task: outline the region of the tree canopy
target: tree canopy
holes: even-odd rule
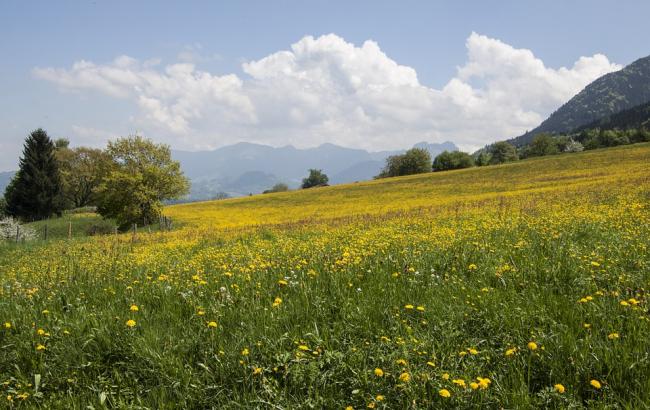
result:
[[[440,171],[457,169],[468,168],[474,166],[474,161],[473,157],[469,154],[464,152],[458,151],[444,151],[436,157],[433,162],[433,171]]]
[[[6,208],[6,214],[26,220],[38,220],[47,218],[55,214],[60,214],[63,208],[62,185],[58,162],[55,157],[55,145],[44,130],[39,128],[31,133],[25,141],[19,169],[17,173],[5,190]]]
[[[180,198],[189,191],[189,182],[183,175],[178,162],[171,159],[170,148],[166,145],[156,144],[149,140],[139,136],[121,138],[108,144],[107,153],[111,159],[111,169],[96,190],[98,197],[98,211],[102,216],[116,219],[120,229],[125,229],[135,223],[147,224],[152,222],[160,215],[162,201]]]
[[[305,189],[313,187],[328,185],[329,179],[327,175],[323,173],[321,169],[309,169],[309,176],[302,180],[302,188]]]
[[[376,178],[382,178],[416,174],[430,172],[432,164],[430,154],[427,150],[419,148],[413,148],[400,155],[395,155],[387,157],[385,166]]]

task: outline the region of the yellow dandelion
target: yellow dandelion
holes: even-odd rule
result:
[[[405,309],[410,310],[414,309],[414,305],[410,304],[408,304],[404,306]]]
[[[277,297],[276,297],[273,302],[272,307],[275,307],[273,308],[280,306],[282,303],[283,302],[281,298]]]
[[[537,350],[538,346],[535,342],[532,341],[527,344],[527,348],[532,351]]]
[[[382,369],[380,368],[375,368],[374,371],[375,376],[379,377],[383,377],[384,373]]]
[[[242,357],[243,356],[247,356],[250,353],[248,348],[244,348],[241,352]]]
[[[44,345],[40,344],[39,343],[36,347],[37,352],[38,351],[42,351],[47,349],[46,348]]]
[[[554,386],[554,390],[559,393],[562,394],[564,393],[566,389],[565,388],[562,384],[555,384]]]
[[[593,379],[590,381],[590,385],[596,389],[601,389],[601,383],[597,380]]]
[[[453,383],[461,387],[466,387],[466,383],[465,380],[461,379],[453,379],[452,382]]]
[[[475,390],[479,388],[479,384],[475,382],[471,382],[470,385],[469,385],[472,390]]]
[[[608,334],[608,339],[612,340],[617,339],[619,338],[619,334],[615,332]]]
[[[130,319],[126,321],[126,326],[131,328],[136,326],[136,321],[132,319]]]
[[[410,381],[411,377],[409,373],[407,372],[403,372],[405,373],[400,374],[399,379],[400,381],[405,383]]]
[[[446,389],[443,389],[439,390],[439,395],[444,398],[448,398],[451,397],[451,393]]]
[[[207,327],[211,328],[215,328],[217,327],[217,323],[215,321],[211,321],[207,323]]]
[[[515,354],[517,350],[517,348],[515,347],[514,347],[507,349],[505,352],[505,356],[511,356]]]
[[[137,305],[133,304],[132,304],[129,309],[131,312],[135,312],[139,311],[139,307]]]
[[[10,322],[5,322],[4,325],[5,329],[11,329],[12,326]]]

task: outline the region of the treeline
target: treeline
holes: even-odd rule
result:
[[[405,154],[390,156],[386,161],[386,165],[375,179],[390,177],[467,168],[478,166],[494,165],[516,161],[526,158],[577,152],[594,149],[645,142],[650,142],[650,130],[643,127],[628,129],[590,129],[567,135],[554,135],[543,133],[536,135],[530,143],[520,147],[516,147],[507,141],[496,142],[472,154],[459,151],[445,151],[435,157],[432,162],[429,152],[423,149],[415,148],[408,150]]]
[[[189,191],[189,182],[183,175],[178,162],[171,159],[171,151],[167,145],[157,144],[140,136],[131,136],[110,141],[105,150],[85,147],[70,148],[69,140],[63,139],[52,140],[44,129],[37,129],[26,138],[18,171],[7,187],[2,200],[0,212],[23,221],[32,221],[46,219],[55,215],[60,216],[65,210],[83,207],[95,207],[98,213],[105,218],[115,219],[120,229],[124,230],[135,224],[146,225],[157,221],[161,214],[163,200],[179,199]]]

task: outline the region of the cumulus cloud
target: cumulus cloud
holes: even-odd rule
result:
[[[191,149],[211,148],[239,141],[252,141],[278,145],[314,146],[326,142],[375,150],[401,148],[422,140],[435,141],[452,140],[462,147],[472,149],[493,141],[517,135],[536,126],[550,113],[599,76],[622,68],[601,54],[580,58],[571,67],[549,68],[529,50],[515,48],[496,39],[473,33],[466,40],[467,61],[441,90],[421,84],[414,69],[397,63],[384,53],[376,42],[368,40],[359,47],[334,34],[318,37],[306,36],[285,50],[242,64],[243,75],[216,75],[197,69],[193,63],[185,62],[159,67],[158,62],[142,61],[123,55],[105,65],[81,60],[68,68],[35,68],[35,76],[52,82],[64,89],[82,91],[89,90],[135,102],[139,110],[133,117],[134,124],[146,133],[180,148]]]

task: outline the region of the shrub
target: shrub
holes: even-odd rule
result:
[[[470,154],[464,152],[458,151],[444,151],[435,158],[433,162],[433,171],[440,171],[457,169],[468,168],[474,166],[474,160]]]
[[[18,241],[32,240],[36,238],[36,234],[34,230],[29,227],[22,225],[16,220],[11,217],[8,217],[0,219],[0,239],[6,241],[15,241],[18,236]]]

